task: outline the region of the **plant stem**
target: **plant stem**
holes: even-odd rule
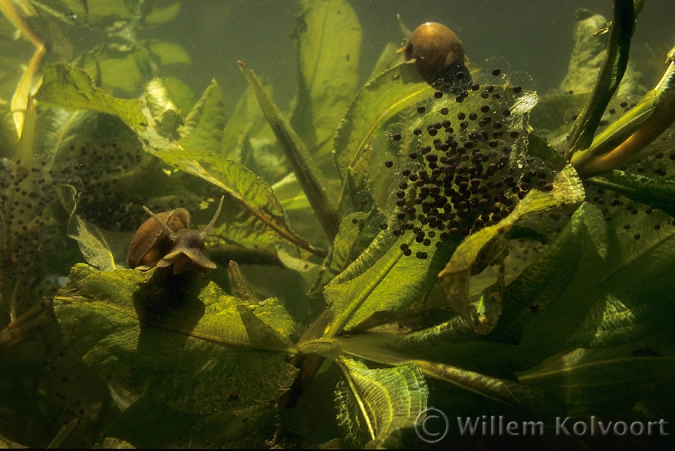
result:
[[[18,137],[22,135],[25,118],[25,114],[28,104],[28,99],[30,95],[38,72],[47,53],[47,48],[44,42],[34,31],[28,23],[17,10],[15,4],[10,0],[0,0],[0,12],[36,47],[36,51],[31,58],[24,73],[21,77],[11,101],[11,109]],[[30,10],[24,9],[25,15],[36,15],[35,10]]]
[[[606,53],[596,84],[581,114],[571,129],[569,137],[569,146],[565,156],[570,159],[575,152],[587,149],[591,143],[602,116],[611,98],[615,92],[625,72],[627,66],[631,41],[636,15],[633,0],[613,0],[613,19],[611,23]]]

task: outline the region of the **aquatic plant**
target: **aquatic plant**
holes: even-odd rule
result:
[[[302,1],[295,33],[300,89],[291,111],[281,112],[256,74],[238,62],[249,88],[231,117],[226,120],[219,85],[214,81],[196,102],[182,81],[154,77],[152,44],[136,39],[136,31],[152,14],[140,0],[110,36],[127,40],[142,77],[129,76],[144,91],[138,98],[124,99],[99,69],[114,66],[121,50],[110,41],[69,64],[46,65],[35,99],[22,88],[27,107],[20,120],[3,121],[3,135],[21,135],[2,148],[1,205],[3,209],[0,321],[0,382],[30,401],[21,411],[14,396],[1,397],[1,436],[24,443],[116,446],[217,446],[416,445],[415,427],[431,405],[453,418],[502,413],[552,424],[556,416],[609,417],[640,403],[645,422],[670,409],[652,390],[673,384],[673,278],[675,222],[671,173],[675,159],[671,134],[673,56],[660,83],[634,105],[614,96],[628,57],[631,31],[643,3],[616,0],[604,64],[593,95],[575,102],[580,114],[566,141],[537,134],[538,113],[550,118],[549,131],[564,125],[564,111],[550,98],[511,83],[498,67],[455,76],[460,85],[432,85],[392,46],[386,49],[369,81],[357,88],[361,28],[347,1]],[[199,234],[217,268],[207,275],[164,268],[124,269],[133,232],[148,218],[143,207],[154,212],[185,207],[210,233]],[[276,137],[278,160],[256,151],[251,143],[261,136]],[[69,273],[56,295],[41,286]],[[47,16],[64,19],[68,13],[55,7]],[[311,434],[314,417],[322,429]],[[81,10],[94,23],[102,18]],[[283,174],[274,166],[283,158]]]

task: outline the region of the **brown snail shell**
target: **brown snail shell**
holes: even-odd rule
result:
[[[468,77],[468,71],[465,66],[465,57],[462,43],[454,32],[442,24],[434,22],[428,22],[421,25],[413,32],[411,37],[401,50],[407,60],[415,59],[415,64],[420,74],[427,83],[432,84],[454,69],[456,71],[463,70]]]
[[[213,218],[203,231],[190,228],[190,215],[188,211],[182,208],[155,214],[144,206],[145,211],[152,216],[139,227],[132,239],[129,248],[128,260],[129,268],[146,270],[156,267],[167,267],[173,265],[173,274],[179,274],[191,270],[206,273],[217,266],[210,260],[205,247],[204,238],[212,229],[221,211],[224,198],[222,196],[219,206]]]

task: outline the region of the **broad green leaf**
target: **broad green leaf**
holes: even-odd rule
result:
[[[427,408],[428,389],[422,373],[417,365],[409,363],[392,368],[376,369],[368,369],[365,364],[347,357],[340,357],[339,364],[347,380],[336,387],[336,403],[338,422],[347,433],[347,439],[352,446],[362,446],[364,438],[376,445],[386,443],[387,439],[398,429],[413,427],[415,421]]]
[[[297,17],[297,25],[293,34],[297,57],[300,84],[295,108],[290,119],[290,124],[314,156],[319,157],[328,156],[332,148],[333,135],[351,100],[359,79],[359,66],[362,31],[356,13],[346,0],[331,0],[327,1],[301,0],[300,5],[301,10]]]
[[[214,185],[221,189],[229,196],[229,200],[237,206],[232,212],[225,211],[226,221],[214,231],[213,236],[223,240],[227,243],[234,244],[254,249],[269,246],[280,240],[290,242],[304,249],[323,255],[322,251],[311,246],[308,242],[291,231],[284,212],[270,187],[265,182],[239,163],[225,158],[218,154],[225,121],[220,90],[215,80],[206,91],[187,117],[185,125],[179,130],[184,136],[177,142],[150,127],[145,132],[138,132],[148,152],[184,172],[193,175]]]
[[[540,359],[560,350],[583,323],[592,305],[597,300],[597,292],[606,268],[604,260],[607,256],[607,238],[604,220],[600,212],[589,204],[583,204],[575,213],[567,227],[545,253],[554,257],[553,261],[547,262],[542,258],[533,265],[531,271],[526,270],[539,285],[539,292],[534,299],[527,299],[529,293],[533,293],[532,286],[528,286],[527,275],[505,293],[505,303],[513,303],[520,307],[519,317],[524,319],[531,318],[522,331],[519,346],[529,348],[528,356],[532,359]],[[555,265],[557,272],[551,271]]]
[[[553,243],[546,247],[535,261],[514,281],[502,291],[500,298],[503,309],[497,325],[491,334],[477,336],[466,323],[458,317],[449,320],[430,328],[411,333],[393,342],[391,346],[404,354],[481,371],[508,376],[510,372],[530,367],[563,348],[573,334],[584,321],[592,304],[597,300],[597,290],[605,268],[603,259],[606,255],[606,243],[604,222],[599,211],[588,204],[583,204],[575,213],[570,222]]]
[[[363,247],[363,239],[358,239],[364,234],[370,235],[367,229],[372,219],[372,215],[361,212],[355,212],[346,216],[343,220],[330,252],[323,265],[316,280],[310,291],[310,295],[314,295],[319,294],[324,287],[336,276],[346,269],[349,264],[355,260],[358,255],[365,247]]]
[[[184,64],[191,64],[191,59],[188,53],[179,45],[175,43],[159,40],[152,40],[147,43],[147,45],[151,53],[159,59],[159,64],[164,65],[181,63]]]
[[[272,190],[264,181],[240,164],[214,153],[196,150],[150,149],[152,153],[168,164],[208,182],[222,190],[227,195],[229,200],[247,213],[235,224],[225,224],[215,229],[213,235],[218,236],[227,241],[231,239],[234,243],[255,247],[273,242],[282,238],[299,247],[319,255],[326,255],[320,250],[315,248],[291,231],[281,207]],[[232,228],[240,229],[233,234],[225,233]],[[252,223],[254,227],[250,230],[243,222]],[[261,242],[259,235],[268,236]]]
[[[187,84],[175,77],[165,77],[161,79],[163,88],[166,90],[168,98],[173,101],[178,108],[178,113],[184,116],[192,109],[196,102],[195,95]]]
[[[342,191],[340,195],[340,210],[342,217],[354,212],[368,212],[375,207],[374,199],[369,186],[364,178],[356,171],[350,168],[347,174],[342,187]]]
[[[63,287],[55,303],[55,310],[61,326],[73,345],[74,351],[95,371],[111,383],[137,394],[147,394],[184,412],[209,413],[234,406],[241,407],[276,399],[293,381],[297,370],[287,362],[284,354],[292,351],[290,337],[293,321],[275,299],[248,304],[224,293],[217,285],[193,274],[179,276],[153,271],[146,273],[130,270],[99,272],[85,265],[76,265],[71,272],[68,283]],[[236,401],[230,396],[231,392],[239,394]],[[263,373],[270,377],[260,378]]]
[[[641,175],[633,174],[622,171],[615,170],[602,175],[590,178],[588,181],[594,185],[614,190],[634,201],[642,203],[654,208],[660,209],[672,216],[675,216],[675,180],[661,180]]]
[[[544,212],[568,204],[580,203],[584,197],[584,190],[572,166],[568,166],[559,173],[554,182],[552,191],[548,192],[535,190],[530,192],[523,200],[519,202],[514,211],[495,225],[487,227],[471,235],[461,243],[448,263],[438,276],[442,283],[450,306],[456,311],[468,322],[476,327],[480,327],[474,319],[468,299],[470,276],[473,275],[476,265],[483,267],[483,259],[490,263],[494,258],[498,259],[502,251],[500,246],[494,247],[495,240],[503,240],[503,236],[518,221],[529,215]],[[493,246],[496,252],[485,246]]]
[[[356,168],[358,163],[374,134],[379,130],[381,125],[409,106],[433,96],[434,89],[424,82],[413,64],[403,63],[385,71],[376,78],[367,83],[359,92],[350,105],[345,116],[340,123],[334,142],[334,158],[340,174],[344,179],[349,168]],[[366,178],[368,174],[360,174]]]
[[[69,237],[75,239],[78,243],[80,249],[88,263],[100,270],[114,270],[116,266],[113,256],[106,239],[101,230],[97,227],[80,218],[76,213],[76,191],[71,185],[62,185],[57,188],[57,192],[63,205],[70,217],[67,228]]]
[[[75,66],[83,69],[92,76],[97,86],[108,90],[117,89],[124,91],[129,94],[135,94],[143,83],[154,77],[155,73],[150,53],[140,46],[132,46],[115,43],[104,43],[83,54],[74,62]]]
[[[310,295],[319,294],[326,284],[345,269],[351,263],[368,247],[379,231],[378,225],[384,220],[384,216],[378,213],[374,207],[374,203],[369,188],[361,176],[351,169],[343,186],[343,191],[341,195],[341,212],[343,217],[338,234],[334,240],[332,248],[321,269],[310,291]]]
[[[252,70],[244,70],[244,64],[240,62],[239,67],[253,90],[266,117],[279,142],[283,148],[301,186],[314,210],[327,237],[332,241],[337,233],[339,222],[339,216],[331,187],[307,149],[305,145],[279,111]]]
[[[416,305],[420,306],[427,292],[436,281],[436,273],[440,270],[451,253],[452,241],[439,248],[430,248],[416,242],[413,235],[393,236],[390,231],[382,231],[367,249],[345,270],[331,281],[324,289],[324,296],[333,313],[331,329],[326,333],[331,336],[352,328],[377,311],[401,311]],[[409,247],[413,255],[406,257],[401,249],[402,243]],[[418,252],[428,252],[427,258],[421,259],[414,256]]]
[[[387,70],[404,61],[404,54],[397,52],[401,47],[400,43],[396,44],[392,42],[388,42],[385,46],[374,66],[368,80],[372,80]]]
[[[183,136],[177,143],[187,150],[197,150],[207,152],[218,152],[220,148],[220,142],[222,138],[224,126],[226,122],[220,87],[214,79],[185,119],[185,125],[179,130]]]
[[[415,354],[421,354],[413,348],[403,351],[395,349],[399,337],[383,334],[335,338],[344,354],[382,364],[393,365],[414,364],[420,368],[425,376],[446,382],[462,389],[522,409],[542,413],[550,407],[553,412],[556,406],[545,406],[543,402],[545,395],[544,390],[524,385],[506,378],[514,378],[513,372],[505,371],[501,378],[459,367],[455,365],[443,363],[438,360],[418,358]],[[520,352],[514,352],[514,346],[509,347],[502,344],[480,343],[472,348],[462,347],[449,347],[439,352],[443,360],[455,360],[454,354],[470,353],[473,360],[489,360],[486,362],[478,362],[471,366],[488,368],[494,364],[490,360],[495,360],[494,366],[502,365],[512,359],[520,356]],[[419,344],[418,349],[424,348],[425,344]]]
[[[667,343],[672,341],[672,334],[664,340],[642,343],[638,342],[614,347],[591,349],[580,348],[551,357],[535,368],[518,374],[518,378],[523,384],[544,388],[566,405],[569,415],[601,415],[605,413],[620,411],[631,407],[640,399],[655,388],[667,382],[672,382],[675,369],[675,352]]]
[[[150,5],[150,10],[144,18],[144,22],[151,25],[162,24],[174,20],[179,14],[181,7],[181,1],[176,1],[165,6],[155,5],[157,4]]]
[[[670,275],[675,264],[675,228],[672,217],[661,211],[651,209],[620,196],[614,199],[621,204],[609,207],[605,219],[608,226],[609,245],[607,262],[608,270],[600,282],[600,294],[598,302],[594,305],[584,324],[570,341],[572,345],[582,347],[597,347],[614,346],[651,336],[663,330],[669,330],[675,319],[671,306],[672,294],[675,289],[675,281]]]
[[[58,63],[46,67],[43,76],[43,82],[36,96],[38,100],[66,107],[84,109],[89,109],[117,116],[134,129],[139,130],[143,129],[147,126],[146,119],[141,110],[143,104],[138,100],[117,99],[105,93],[93,85],[93,82],[87,73],[74,67]]]
[[[458,387],[478,394],[530,412],[544,413],[547,409],[544,390],[507,380],[495,378],[478,373],[443,364],[424,361],[414,360],[413,363],[417,364],[427,376],[449,383]],[[547,406],[552,410],[553,406]]]
[[[221,144],[220,153],[227,157],[237,161],[241,161],[244,142],[255,130],[259,130],[264,127],[268,127],[266,120],[259,106],[253,88],[247,87],[237,104],[228,121],[224,129]],[[269,93],[271,90],[269,86],[265,87]]]

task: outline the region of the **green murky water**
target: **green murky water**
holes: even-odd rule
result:
[[[0,446],[125,447],[404,447],[460,445],[466,447],[664,447],[671,431],[674,357],[675,173],[675,63],[672,59],[674,6],[667,2],[393,1],[304,0],[284,1],[0,0]],[[441,28],[424,38],[412,31],[426,21],[444,23],[461,39],[451,50],[433,43]],[[439,79],[431,84],[423,62],[440,54]],[[404,43],[417,60],[405,61]]]

